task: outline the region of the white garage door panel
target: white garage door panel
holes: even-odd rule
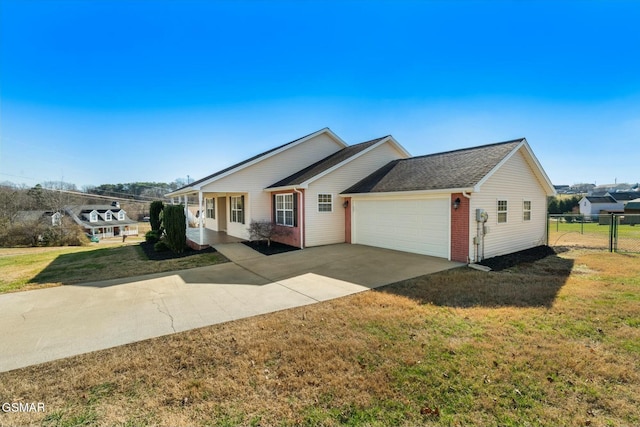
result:
[[[370,200],[354,201],[354,243],[368,245],[447,258],[449,254],[448,199],[430,199],[428,200]]]

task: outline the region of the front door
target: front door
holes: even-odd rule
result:
[[[227,218],[226,197],[218,197],[217,200],[218,225],[218,231],[222,231],[227,232]]]

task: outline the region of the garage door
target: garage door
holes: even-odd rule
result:
[[[449,199],[429,199],[427,200],[358,200],[352,201],[353,211],[353,218],[352,229],[354,233],[352,241],[355,243],[445,258],[449,258]]]

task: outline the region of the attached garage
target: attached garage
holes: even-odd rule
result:
[[[447,194],[447,198],[395,199],[352,199],[352,234],[352,243],[374,246],[445,258],[449,258],[449,238],[450,234],[449,221],[450,202]]]

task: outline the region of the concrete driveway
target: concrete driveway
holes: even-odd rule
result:
[[[230,243],[215,247],[233,262],[181,271],[0,295],[0,333],[3,338],[0,350],[0,372],[182,331],[332,299],[414,277],[456,267],[462,264],[436,258],[358,245],[341,244],[313,248],[266,257],[239,243]]]

